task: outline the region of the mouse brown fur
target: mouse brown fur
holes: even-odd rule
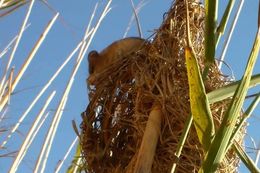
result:
[[[95,76],[104,70],[117,60],[118,58],[123,57],[131,53],[138,51],[146,41],[144,39],[136,37],[128,37],[130,38],[125,38],[114,42],[107,47],[99,53],[95,50],[91,51],[88,55],[89,67],[89,75],[88,82],[89,84],[93,84],[95,80]]]

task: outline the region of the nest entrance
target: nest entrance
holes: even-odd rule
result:
[[[190,112],[189,99],[189,92],[184,53],[184,48],[186,44],[186,9],[184,0],[176,0],[170,9],[165,15],[163,23],[156,33],[153,41],[143,46],[141,50],[121,58],[100,75],[95,86],[90,89],[90,102],[86,110],[83,114],[83,121],[81,125],[82,133],[81,143],[82,147],[82,153],[86,167],[86,172],[100,173],[132,172],[142,140],[148,118],[154,104],[157,103],[161,106],[162,116],[161,130],[152,166],[152,172],[170,172],[173,163],[177,161],[175,155],[176,148],[185,123]],[[194,1],[190,0],[189,5],[190,12],[189,17],[192,43],[202,71],[204,67],[204,8]],[[201,164],[203,157],[202,147],[199,142],[194,128],[193,127],[186,142],[180,159],[177,165],[176,173],[197,172]],[[224,85],[225,80],[216,67],[211,67],[206,85],[208,91]],[[230,154],[230,156],[223,165],[219,172],[235,172],[238,162],[237,158]],[[211,106],[216,125],[217,125],[226,109],[226,103],[219,103]]]

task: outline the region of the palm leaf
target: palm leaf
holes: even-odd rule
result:
[[[230,139],[233,132],[235,128],[235,125],[240,114],[241,109],[243,105],[247,91],[249,88],[250,81],[252,74],[253,68],[255,64],[258,55],[260,44],[260,31],[258,27],[258,31],[256,37],[248,62],[244,75],[236,90],[234,95],[230,106],[221,124],[220,128],[217,133],[212,143],[212,145],[208,153],[201,169],[200,172],[215,172],[222,159],[223,159],[228,149]]]
[[[190,48],[185,48],[185,57],[186,61],[188,78],[189,86],[189,90],[190,100],[191,110],[194,121],[195,126],[199,139],[203,146],[206,151],[208,150],[213,134],[215,133],[213,120],[205,90],[205,89],[199,68],[198,63]]]

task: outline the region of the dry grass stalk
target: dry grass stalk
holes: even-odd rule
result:
[[[10,50],[13,44],[14,44],[18,37],[18,35],[16,35],[7,45],[3,50],[3,51],[0,52],[0,59]],[[25,30],[31,25],[29,24],[28,23],[24,29]]]
[[[5,12],[0,13],[0,18],[3,17],[4,17],[12,13],[20,7],[24,5],[30,1],[24,0],[16,0],[16,2],[12,1],[12,0],[10,1],[8,0],[7,3],[0,5],[0,10],[2,10]]]
[[[35,1],[36,0],[32,0],[30,3],[28,10],[22,25],[16,41],[10,56],[8,60],[7,64],[4,71],[4,75],[0,82],[1,82],[0,84],[0,88],[2,88],[2,87],[5,82],[7,73],[9,69],[15,54],[21,39],[26,26],[28,20],[31,13],[32,8]],[[0,104],[0,112],[7,101],[7,99],[2,99],[1,97]]]
[[[3,96],[4,95],[9,93],[6,93],[6,88],[8,87],[9,83],[7,80],[4,84],[3,82],[2,91],[0,87],[0,97],[2,100]],[[4,107],[7,107],[5,106],[4,106],[1,111],[2,111]],[[0,101],[1,103],[1,99]],[[10,76],[10,75],[9,74],[9,76]],[[8,98],[8,97],[7,96],[7,98]]]
[[[59,13],[57,13],[50,21],[46,27],[44,31],[41,35],[39,39],[37,41],[29,55],[22,66],[17,75],[12,84],[12,88],[8,88],[13,90],[10,91],[9,92],[13,92],[13,91],[16,87],[23,75],[26,70],[33,59],[35,55],[39,49],[41,45],[45,39],[50,30],[55,22],[59,15]],[[7,95],[4,95],[0,102],[0,111],[6,103],[8,99],[8,94],[7,92]]]
[[[83,39],[80,51],[77,59],[76,60],[75,64],[70,77],[67,84],[59,103],[50,127],[47,134],[46,139],[41,152],[39,156],[39,158],[35,167],[34,172],[38,172],[39,167],[44,154],[45,152],[45,157],[42,162],[42,167],[40,171],[42,173],[44,172],[46,165],[48,156],[58,127],[64,109],[66,105],[67,99],[74,81],[75,75],[76,75],[87,49],[91,42],[100,24],[106,15],[110,10],[110,8],[109,7],[112,1],[109,1],[103,11],[96,25],[93,30],[90,30],[90,28],[92,20],[90,20],[89,25],[88,25],[84,36]]]
[[[26,153],[29,148],[32,141],[32,137],[34,136],[34,133],[38,126],[42,117],[46,110],[49,104],[52,100],[56,92],[55,90],[48,98],[37,116],[37,117],[32,125],[32,126],[27,135],[23,143],[18,151],[18,153],[15,158],[11,167],[9,171],[10,173],[17,172],[15,171],[19,168],[18,167]]]
[[[8,110],[7,107],[1,112],[0,121],[0,123],[3,121],[6,115]]]
[[[126,29],[123,36],[124,39],[127,35],[131,27],[134,20],[137,20],[136,15],[138,18],[138,14],[141,10],[146,4],[147,3],[143,1],[145,0],[143,0],[139,2],[135,8],[134,6],[134,11],[129,21]],[[143,34],[140,34],[141,39],[142,37],[141,35]],[[140,29],[138,28],[138,30],[142,30]],[[138,25],[140,25],[139,23]]]
[[[67,97],[64,97],[65,93],[59,103],[59,104],[52,121],[44,142],[41,152],[37,161],[37,163],[35,166],[34,172],[37,173],[38,173],[38,170],[41,163],[42,165],[42,166],[39,172],[42,173],[44,173],[49,156],[50,152],[56,133],[58,126],[60,122],[61,117],[67,101]]]
[[[8,80],[8,97],[7,101],[8,99],[8,104],[10,104],[11,91],[14,89],[12,89],[13,85],[12,84],[14,71],[14,67],[12,67],[10,73]]]
[[[68,63],[72,58],[78,50],[82,44],[82,42],[80,42],[64,61],[53,75],[36,96],[32,102],[25,111],[22,115],[18,121],[17,127],[16,125],[13,129],[12,128],[13,133],[17,130],[19,126],[27,116],[34,106],[45,92],[56,78]],[[1,144],[1,147],[4,147],[9,139],[7,139]],[[8,137],[10,138],[12,136]]]
[[[140,22],[138,16],[137,12],[138,14],[137,7],[136,9],[133,1],[133,0],[130,0],[131,2],[132,7],[135,18],[136,24],[138,29],[139,37],[143,38],[142,30],[141,27]]]
[[[40,46],[44,40],[47,34],[50,30],[57,18],[59,14],[56,14],[53,18],[48,24],[44,31],[36,43],[34,47],[30,53],[28,57],[22,66],[16,77],[12,83],[12,87],[7,90],[9,90],[6,95],[3,96],[0,101],[0,111],[3,108],[8,100],[8,93],[13,91],[23,75],[25,71],[29,65]],[[10,139],[12,135],[17,129],[26,116],[28,114],[26,113],[22,115],[19,120],[9,133],[7,137],[1,145],[1,147],[4,147],[9,139]],[[30,109],[29,107],[28,109]]]
[[[78,135],[73,141],[71,144],[64,157],[61,161],[62,162],[59,162],[56,168],[54,173],[58,173],[63,165],[65,160],[66,160],[71,151],[75,145],[78,140]]]

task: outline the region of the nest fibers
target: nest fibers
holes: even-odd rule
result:
[[[152,173],[169,173],[173,163],[177,162],[177,167],[176,172],[181,173],[197,172],[202,163],[204,155],[196,133],[193,126],[186,141],[179,161],[176,160],[175,151],[186,121],[190,112],[188,80],[187,79],[184,52],[186,44],[186,9],[184,0],[176,0],[173,4],[169,12],[165,13],[163,24],[156,32],[153,40],[143,46],[142,49],[127,56],[121,58],[108,68],[98,77],[96,85],[90,87],[90,102],[86,110],[83,114],[83,121],[81,125],[82,133],[81,137],[82,153],[84,164],[84,169],[90,173],[101,173],[130,172],[133,168],[142,139],[149,113],[154,102],[159,103],[163,112],[161,131],[152,167]],[[191,0],[189,1],[189,17],[192,43],[202,71],[204,67],[204,23],[205,13],[203,8],[197,3]],[[213,66],[210,70],[208,77],[205,84],[207,92],[222,86],[227,83],[226,79],[221,75],[216,66]],[[236,172],[238,164],[238,159],[231,150],[217,171],[222,173],[227,172],[229,173]],[[221,102],[211,105],[211,107],[217,128],[227,107],[227,102]]]

